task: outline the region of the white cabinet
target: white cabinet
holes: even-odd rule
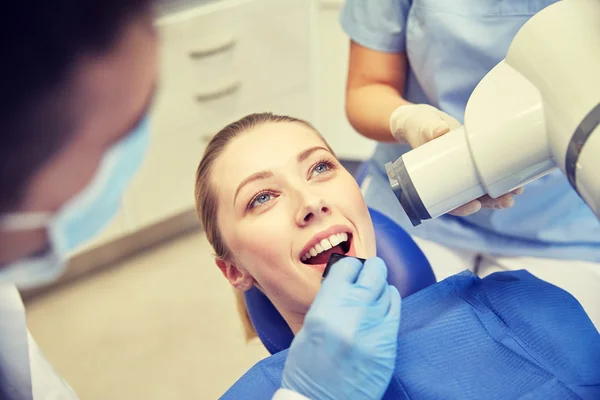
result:
[[[218,95],[224,85],[234,78],[232,53],[236,38],[228,13],[223,9],[206,6],[167,17],[157,23],[160,40],[160,61],[158,90],[155,103],[151,113],[151,141],[148,153],[140,171],[135,178],[124,198],[124,207],[132,225],[132,230],[136,231],[194,208],[193,188],[195,170],[202,155],[205,145],[203,138],[207,125],[214,124],[219,115],[208,116],[203,103],[198,101],[198,97]]]

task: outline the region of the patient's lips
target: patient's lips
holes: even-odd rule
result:
[[[342,243],[348,241],[349,235],[344,232],[343,233],[333,234],[327,238],[323,239],[318,243],[317,243],[307,252],[301,257],[302,261],[305,261],[317,256],[325,252],[329,254],[336,251],[328,251],[338,247]]]
[[[347,241],[340,244],[330,249],[318,254],[317,256],[301,261],[306,265],[312,268],[316,269],[322,273],[325,269],[332,253],[337,253],[342,254],[348,256],[356,256],[355,244],[353,239],[351,235],[349,235],[349,239]]]
[[[299,257],[303,263],[316,267],[320,266],[324,267],[332,253],[347,254],[353,248],[352,243],[353,236],[349,229],[343,226],[334,226],[314,236],[307,244]]]

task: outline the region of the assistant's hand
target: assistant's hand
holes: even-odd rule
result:
[[[420,146],[461,126],[461,123],[446,113],[430,105],[424,104],[409,104],[398,107],[392,114],[389,121],[391,133],[396,140],[400,142],[406,141],[413,148]],[[450,212],[450,214],[458,216],[466,216],[474,213],[478,211],[482,208],[503,209],[512,207],[514,204],[513,196],[523,192],[523,188],[519,188],[498,198],[494,199],[486,195],[476,200],[470,202]]]
[[[394,370],[397,350],[397,337],[399,328],[401,298],[396,288],[387,284],[387,268],[380,258],[369,258],[362,267],[360,260],[349,257],[337,262],[323,283],[305,319],[303,327],[292,342],[282,377],[282,387],[303,395],[311,399],[380,399],[387,389]]]

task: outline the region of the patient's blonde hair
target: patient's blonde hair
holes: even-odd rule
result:
[[[270,123],[299,123],[315,131],[316,134],[322,137],[309,122],[293,117],[277,115],[270,113],[257,113],[248,115],[226,126],[213,137],[206,148],[197,170],[195,188],[195,196],[197,212],[206,234],[208,240],[215,252],[215,258],[225,260],[230,256],[230,252],[218,229],[217,218],[218,199],[210,184],[210,178],[213,166],[215,162],[223,152],[229,142],[240,134],[248,131],[258,126]],[[234,289],[238,311],[243,325],[245,336],[247,340],[258,337],[249,317],[243,293]],[[326,146],[331,150],[324,139]]]

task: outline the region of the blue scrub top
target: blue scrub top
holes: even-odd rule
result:
[[[499,62],[504,58],[515,35],[530,17],[555,1],[547,0],[459,0],[451,1],[429,0],[346,0],[341,16],[341,25],[348,36],[358,44],[374,50],[393,53],[406,52],[409,63],[404,95],[408,101],[433,105],[462,122],[468,98],[481,79]],[[369,206],[380,211],[396,221],[411,234],[452,247],[499,255],[543,257],[600,262],[600,223],[558,170],[526,186],[524,194],[515,197],[515,207],[505,210],[484,210],[467,217],[443,216],[414,228],[391,191],[384,167],[385,163],[395,160],[411,148],[407,145],[379,143],[368,165],[368,174],[363,183],[363,193]]]

